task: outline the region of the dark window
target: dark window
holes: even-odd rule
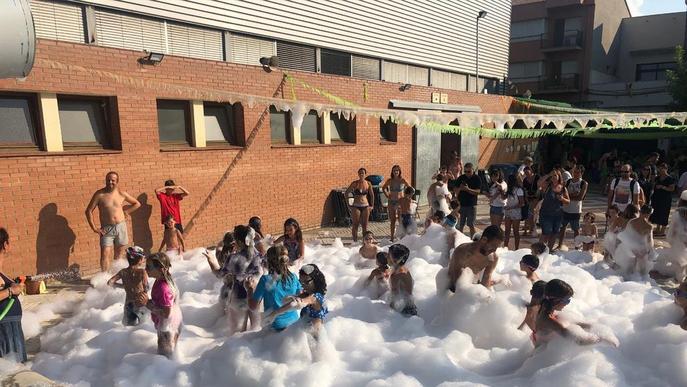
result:
[[[321,73],[338,75],[351,76],[351,54],[325,49],[321,49]]]
[[[307,114],[305,115],[303,121],[301,125],[301,143],[321,143],[321,120],[316,111],[312,110]]]
[[[380,80],[380,60],[371,58],[356,56],[352,56],[352,66],[351,73],[353,77],[376,80]]]
[[[190,144],[190,126],[189,101],[163,100],[157,100],[157,106],[158,118],[159,138],[161,144]]]
[[[331,141],[334,142],[346,142],[355,143],[355,120],[349,120],[342,116],[337,113],[330,113]]]
[[[314,72],[316,71],[316,52],[314,47],[282,42],[277,42],[277,48],[278,64],[280,68]]]
[[[676,62],[664,62],[666,63],[642,64],[638,64],[636,70],[636,81],[663,81],[667,79],[666,70],[676,70]]]
[[[206,140],[208,144],[223,144],[240,145],[238,140],[237,129],[240,116],[240,106],[237,104],[221,104],[204,102],[204,119],[206,135]]]
[[[271,137],[271,142],[274,144],[290,144],[291,120],[289,112],[277,110],[274,106],[270,106],[270,115]]]
[[[65,147],[93,147],[112,148],[112,134],[108,112],[108,100],[104,98],[99,98],[68,96],[58,96],[58,104],[60,124],[63,143]]]
[[[385,121],[384,119],[380,118],[380,136],[382,141],[397,142],[397,124],[389,120]]]
[[[0,148],[30,148],[37,149],[39,142],[37,127],[36,112],[36,103],[35,96],[31,95],[17,94],[2,94],[0,97]]]

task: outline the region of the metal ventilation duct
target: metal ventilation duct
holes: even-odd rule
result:
[[[30,72],[33,66],[36,46],[35,35],[33,20],[28,0],[4,0],[0,2],[0,22],[3,32],[0,37],[0,78],[17,78],[26,77]]]

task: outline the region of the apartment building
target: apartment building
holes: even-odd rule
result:
[[[685,34],[685,13],[677,13],[632,17],[625,0],[513,0],[509,67],[509,95],[531,94],[535,98],[568,102],[582,107],[599,108],[623,111],[666,111],[672,99],[668,93],[665,72],[675,67],[674,48],[683,41]]]
[[[58,270],[76,262],[86,274],[98,268],[99,240],[87,224],[83,213],[92,193],[103,185],[106,172],[116,170],[121,178],[121,187],[143,203],[129,222],[130,242],[151,250],[159,244],[162,230],[154,190],[170,177],[192,192],[180,205],[189,247],[215,243],[226,230],[259,214],[268,232],[279,235],[285,218],[296,217],[303,227],[314,227],[332,220],[328,200],[331,190],[348,185],[362,165],[372,174],[387,175],[392,165],[398,164],[415,185],[423,189],[444,152],[459,148],[467,160],[490,162],[488,154],[505,157],[501,147],[473,136],[447,136],[364,116],[344,117],[330,111],[311,111],[297,126],[283,106],[296,100],[325,104],[343,100],[361,107],[410,110],[508,112],[510,98],[473,92],[487,90],[507,72],[510,0],[493,0],[468,3],[342,0],[318,1],[295,0],[257,1],[80,1],[30,0],[38,46],[33,70],[26,78],[0,80],[0,224],[11,232],[14,252],[5,269],[17,274]],[[476,23],[481,9],[489,13],[480,23],[480,80],[475,79]],[[281,98],[285,103],[266,103],[259,98]],[[243,96],[233,100],[226,93]]]

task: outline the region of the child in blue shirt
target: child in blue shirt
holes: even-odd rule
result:
[[[276,311],[287,303],[295,296],[299,295],[303,290],[297,276],[289,271],[289,257],[287,249],[282,245],[276,245],[269,248],[266,253],[268,270],[268,274],[263,275],[255,286],[254,281],[248,280],[245,285],[248,292],[249,302],[251,309],[256,310],[261,300],[264,301],[264,307],[266,315],[272,311]],[[277,331],[282,331],[299,319],[299,315],[297,311],[291,310],[277,316],[270,326]]]

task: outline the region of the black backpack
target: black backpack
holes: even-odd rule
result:
[[[636,184],[638,184],[638,183],[635,179],[631,179],[630,182],[630,189],[629,202],[626,204],[632,204],[634,195],[634,189]],[[615,192],[616,188],[619,183],[620,178],[616,177],[613,182],[612,186],[613,196],[613,200],[615,200]]]

